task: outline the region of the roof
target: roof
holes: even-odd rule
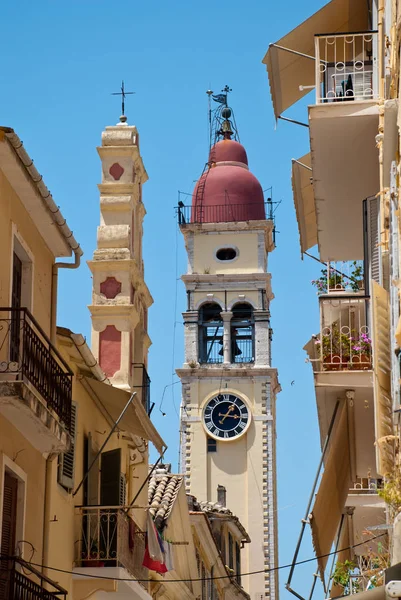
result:
[[[251,541],[249,535],[237,516],[234,515],[231,510],[221,504],[217,502],[199,501],[194,498],[192,502],[193,510],[195,512],[201,512],[206,513],[209,519],[215,516],[218,518],[224,518],[231,521],[235,524],[242,535],[244,541],[248,543]]]
[[[158,529],[161,530],[165,527],[167,521],[171,513],[173,506],[185,478],[181,475],[177,475],[169,473],[169,466],[163,466],[156,469],[150,478],[148,488],[148,501],[150,508],[150,512]]]
[[[55,201],[36,168],[31,157],[29,156],[20,139],[13,129],[9,127],[0,126],[0,142],[5,140],[8,144],[0,145],[0,162],[8,180],[29,213],[54,256],[70,256],[73,251],[78,262],[83,253],[80,247]],[[31,192],[31,185],[35,189],[42,203],[37,203]],[[23,169],[28,178],[21,178],[19,167]],[[11,149],[11,153],[6,151],[6,147]]]

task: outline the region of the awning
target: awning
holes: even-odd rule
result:
[[[338,529],[348,493],[350,482],[350,455],[348,425],[347,408],[345,400],[338,410],[332,434],[324,471],[312,511],[311,521],[312,539],[316,555],[318,559],[318,569],[322,578],[328,559],[327,555],[330,551]]]
[[[300,238],[301,252],[305,252],[312,247],[317,244],[317,231],[315,203],[312,178],[311,159],[310,153],[309,153],[297,160],[292,159],[292,180],[293,196],[297,219]]]
[[[332,0],[330,2],[304,22],[274,44],[270,44],[269,49],[263,60],[267,67],[271,93],[275,117],[277,118],[287,109],[309,92],[311,87],[315,86],[315,58],[314,34],[367,31],[369,29],[368,4],[365,0]],[[308,88],[300,90],[298,86],[305,86]]]
[[[131,433],[147,440],[151,441],[159,453],[162,454],[166,446],[147,414],[138,396],[135,396],[131,404],[119,424],[119,429]],[[105,416],[115,423],[121,414],[131,395],[129,392],[99,381],[89,377],[83,377],[82,380],[84,386],[91,392],[100,405],[101,410],[105,411]]]

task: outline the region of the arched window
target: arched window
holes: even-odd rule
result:
[[[199,310],[199,363],[223,363],[223,322],[220,313],[222,308],[216,303],[204,303]]]
[[[254,362],[254,322],[253,309],[248,303],[238,303],[232,308],[233,316],[231,320],[231,351],[232,355],[231,360],[234,363],[249,363]]]

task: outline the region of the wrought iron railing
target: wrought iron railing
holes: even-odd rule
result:
[[[125,513],[124,507],[102,506],[77,507],[78,513],[79,541],[76,545],[76,565],[82,567],[123,567],[135,578],[140,581],[148,579],[148,569],[142,566],[145,550],[145,532],[141,531],[133,519]]]
[[[0,380],[17,380],[28,381],[36,390],[51,409],[56,413],[68,430],[71,426],[72,372],[68,366],[35,319],[26,308],[16,309],[5,307],[0,309]]]
[[[321,326],[320,335],[315,338],[316,357],[314,361],[315,370],[331,371],[350,370],[368,370],[372,368],[372,342],[368,325],[369,307],[369,297],[358,295],[333,294],[319,297]]]
[[[150,397],[150,385],[151,381],[146,369],[145,365],[142,363],[133,363],[133,371],[134,383],[133,388],[138,394],[141,399],[142,404],[146,411],[149,416],[153,408]]]
[[[373,59],[376,53],[377,35],[376,31],[368,32],[315,35],[316,77],[316,103],[369,100],[378,97],[377,82],[377,62]]]
[[[184,205],[181,201],[178,207],[176,207],[179,225],[184,225],[194,223],[210,223],[244,221],[263,220],[267,219],[272,220],[274,219],[272,202],[243,204],[232,204],[228,203],[223,205],[209,206],[204,206],[200,204],[196,206]]]
[[[0,600],[57,600],[66,599],[67,595],[67,591],[21,559],[15,558],[0,560]],[[48,589],[44,587],[45,583]]]
[[[254,362],[254,337],[253,333],[254,329],[252,324],[251,326],[238,328],[234,326],[231,331],[232,348],[231,349],[231,361],[234,363],[250,363]]]
[[[356,260],[352,261],[329,261],[326,265],[322,264],[320,277],[311,282],[316,288],[318,294],[335,293],[343,292],[352,293],[359,293],[364,291],[365,284],[364,277],[364,265],[362,260]]]
[[[375,479],[368,477],[366,478],[360,478],[355,482],[354,482],[352,486],[349,490],[349,493],[354,494],[377,494],[378,490],[383,488],[383,479]]]

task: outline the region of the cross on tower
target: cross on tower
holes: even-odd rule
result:
[[[126,92],[125,89],[124,84],[124,80],[122,80],[121,89],[120,87],[121,91],[119,92],[113,93],[110,95],[119,95],[121,96],[122,108],[122,114],[124,117],[125,113],[125,98],[127,95],[131,95],[136,93],[134,92]]]

